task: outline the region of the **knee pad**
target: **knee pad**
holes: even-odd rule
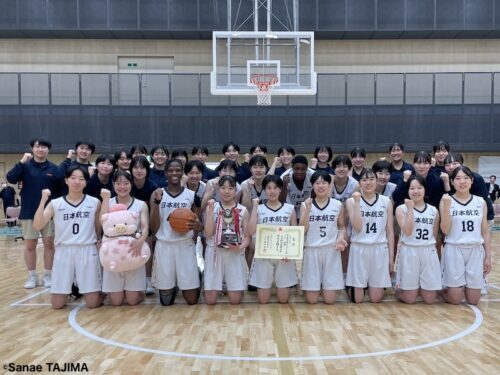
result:
[[[161,305],[165,306],[169,306],[173,305],[178,291],[178,287],[177,286],[172,289],[168,290],[159,290],[159,293]]]

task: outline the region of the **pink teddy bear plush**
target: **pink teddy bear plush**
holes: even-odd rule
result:
[[[144,242],[139,256],[134,256],[129,252],[131,243],[136,238],[140,236],[137,232],[139,220],[139,213],[128,211],[125,205],[118,204],[112,207],[109,213],[102,215],[102,222],[104,234],[102,244],[99,253],[102,266],[107,270],[115,272],[123,272],[137,269],[146,263],[150,257],[151,252],[148,244]]]

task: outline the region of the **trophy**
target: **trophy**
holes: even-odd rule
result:
[[[235,222],[232,209],[224,209],[222,220],[223,220],[223,224],[221,236],[220,247],[228,248],[228,244],[239,244],[240,240],[238,235],[235,231]]]

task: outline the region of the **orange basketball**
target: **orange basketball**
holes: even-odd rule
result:
[[[196,215],[188,208],[177,208],[168,216],[168,221],[170,225],[175,232],[183,234],[189,232],[190,230],[188,226],[188,222],[192,219],[196,219]]]

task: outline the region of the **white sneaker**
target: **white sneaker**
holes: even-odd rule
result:
[[[36,274],[32,275],[28,275],[28,277],[26,283],[24,284],[24,288],[27,289],[31,289],[35,288],[38,284],[38,278]]]
[[[153,295],[154,293],[154,288],[152,286],[151,280],[149,280],[147,281],[146,290],[146,295]]]
[[[46,288],[50,288],[51,286],[51,274],[49,273],[45,273],[42,278],[42,282],[44,287]]]
[[[483,285],[481,289],[481,295],[488,295],[488,282],[486,278],[484,278],[483,281]]]

